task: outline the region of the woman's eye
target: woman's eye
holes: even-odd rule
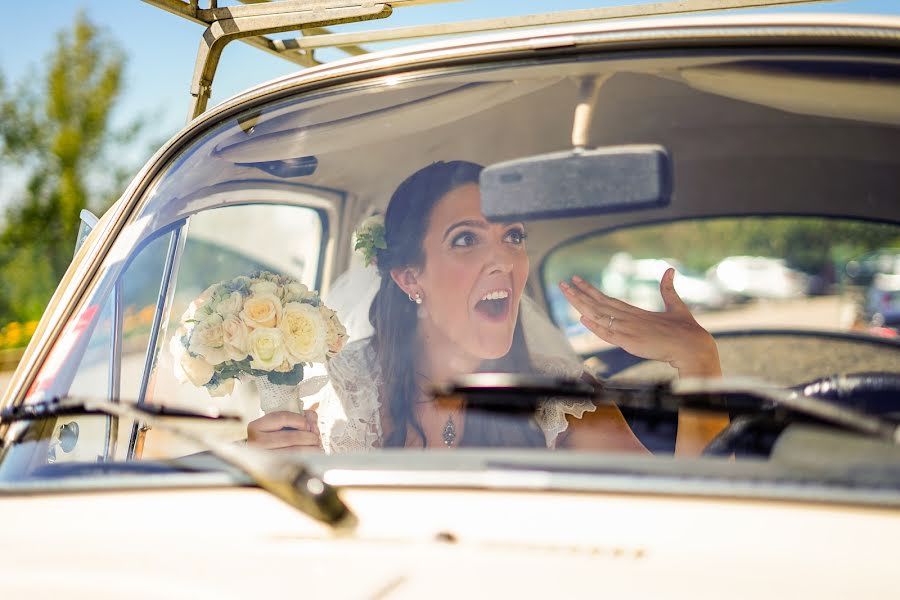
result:
[[[473,245],[477,240],[475,234],[470,232],[464,232],[459,234],[452,240],[451,245],[454,247],[465,247]]]
[[[527,237],[526,231],[519,229],[514,229],[507,232],[506,236],[506,240],[511,243],[518,245],[520,245],[524,243]]]

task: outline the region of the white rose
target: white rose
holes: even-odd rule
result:
[[[347,338],[347,333],[345,328],[338,318],[336,312],[323,304],[320,304],[319,309],[321,315],[326,324],[326,342],[328,350],[328,356],[332,357],[338,354],[342,349]]]
[[[269,294],[277,296],[279,295],[279,286],[275,283],[265,280],[255,280],[250,286],[251,292],[255,295],[262,295]]]
[[[180,326],[175,332],[169,342],[169,351],[177,363],[186,351],[186,349],[183,343],[182,339],[187,333],[185,327]]]
[[[234,389],[235,380],[232,378],[227,378],[223,380],[220,380],[217,385],[207,385],[206,387],[211,397],[220,397],[230,395]]]
[[[295,363],[302,362],[323,362],[327,351],[327,326],[318,309],[312,305],[295,302],[291,302],[284,306],[281,323],[279,327],[284,336],[284,342],[288,352],[288,359]]]
[[[183,314],[180,320],[184,323],[193,320],[197,311],[200,306],[202,306],[203,302],[199,300],[194,300],[196,301],[191,302]]]
[[[246,299],[243,308],[240,313],[240,317],[250,329],[259,328],[273,328],[280,322],[282,309],[280,300],[274,294],[255,294]]]
[[[198,300],[199,304],[203,304],[207,302],[212,298],[219,292],[220,288],[224,289],[221,283],[216,283],[211,285],[207,288],[198,296]]]
[[[224,317],[222,325],[223,329],[223,343],[225,351],[230,359],[236,361],[240,361],[246,358],[249,353],[249,330],[243,321],[235,315]]]
[[[297,282],[293,282],[286,285],[283,299],[285,303],[294,302],[299,302],[317,297],[316,292],[312,291],[304,284]]]
[[[235,291],[230,293],[217,304],[215,308],[216,312],[223,317],[227,317],[239,313],[242,308],[243,302],[243,297],[240,293]]]
[[[229,359],[224,347],[224,341],[223,318],[217,314],[212,314],[204,319],[194,327],[191,333],[188,349],[191,353],[201,356],[212,365],[217,365]]]
[[[286,358],[283,335],[279,329],[274,328],[260,327],[251,332],[249,338],[251,362],[251,368],[267,371],[271,371],[280,367]]]
[[[206,303],[199,304],[193,314],[192,320],[196,321],[201,322],[213,315],[216,314],[209,302],[204,302]]]
[[[180,368],[180,373],[176,368],[176,377],[181,381],[188,380],[194,385],[199,387],[204,385],[212,379],[214,372],[214,367],[202,358],[191,356],[188,352],[184,352],[177,364]]]

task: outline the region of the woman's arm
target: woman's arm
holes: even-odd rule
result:
[[[674,288],[674,269],[669,268],[660,282],[660,291],[665,307],[663,312],[646,311],[605,295],[580,277],[573,278],[573,284],[561,283],[560,287],[572,306],[582,314],[581,322],[598,337],[637,356],[668,363],[678,371],[680,377],[718,377],[722,374],[715,340],[694,318],[686,304],[681,300]],[[675,455],[696,456],[729,422],[728,417],[682,409],[679,413]],[[627,428],[624,419],[616,408],[623,425]]]
[[[624,417],[617,407],[611,404],[599,404],[594,412],[585,412],[581,418],[568,416],[568,428],[559,436],[556,447],[574,450],[588,450],[650,454],[629,427]]]

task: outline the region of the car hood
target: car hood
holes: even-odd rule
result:
[[[0,498],[3,543],[0,586],[7,598],[29,595],[104,598],[243,598],[268,594],[321,598],[466,598],[475,597],[574,598],[606,595],[650,597],[681,595],[697,598],[793,596],[827,598],[888,596],[894,579],[891,563],[900,530],[900,514],[897,510],[813,504],[609,494],[395,489],[346,489],[342,494],[360,518],[359,532],[343,538],[255,488],[215,488],[203,489],[77,493]]]

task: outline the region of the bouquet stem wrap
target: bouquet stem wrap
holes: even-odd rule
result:
[[[264,413],[280,411],[287,411],[301,413],[304,409],[304,404],[302,399],[317,394],[328,382],[328,376],[315,376],[302,380],[298,385],[278,384],[272,384],[266,376],[261,376],[246,374],[242,376],[242,381],[255,383],[259,394],[260,406]]]
[[[266,376],[261,376],[247,375],[246,380],[254,382],[259,393],[260,406],[264,413],[280,411],[287,411],[299,413],[302,412],[299,393],[298,386],[294,385],[276,384],[271,383]]]

